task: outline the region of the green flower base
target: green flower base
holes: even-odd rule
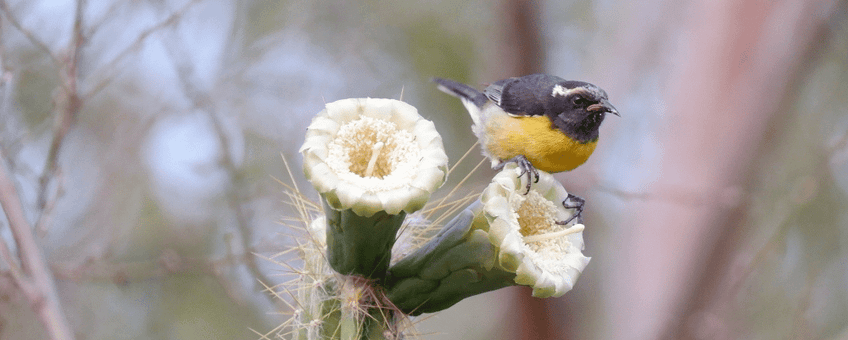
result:
[[[391,215],[382,210],[369,217],[363,217],[356,214],[350,209],[344,210],[334,210],[322,196],[323,207],[327,220],[326,236],[328,261],[334,270],[344,275],[356,275],[382,282],[388,272],[391,256],[391,251],[396,239],[396,235],[404,220],[406,213],[402,211],[396,215]]]

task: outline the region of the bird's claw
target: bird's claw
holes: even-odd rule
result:
[[[525,196],[529,193],[531,186],[531,179],[533,183],[538,183],[540,176],[537,169],[523,156],[518,156],[519,159],[515,160],[515,161],[522,170],[522,171],[519,175],[519,177],[526,175],[528,176],[528,181],[526,187]]]
[[[520,178],[526,174],[528,178],[525,195],[529,193],[531,187],[531,183],[538,183],[540,176],[538,171],[527,158],[523,155],[519,155],[501,163],[494,168],[498,170],[502,169],[505,164],[511,162],[516,163],[521,170],[521,172],[518,177]]]
[[[562,204],[564,208],[569,209],[575,209],[575,213],[571,217],[566,220],[561,222],[557,221],[556,224],[561,225],[566,225],[573,220],[577,218],[577,223],[581,224],[583,223],[582,214],[584,207],[585,203],[585,199],[575,195],[569,193],[565,200],[563,200]]]

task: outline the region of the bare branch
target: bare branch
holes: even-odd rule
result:
[[[24,214],[22,205],[16,189],[5,166],[0,166],[0,201],[19,251],[23,272],[16,282],[25,294],[49,335],[51,339],[58,340],[74,339],[74,335],[62,311],[51,274],[36,242],[31,227]],[[0,152],[0,162],[5,165],[5,156]],[[10,268],[15,264],[10,262]],[[24,278],[25,274],[29,278]]]
[[[59,58],[51,51],[49,47],[29,30],[22,26],[10,9],[6,0],[0,0],[0,8],[5,14],[8,21],[16,28],[35,46],[49,56],[54,64],[59,65],[60,63]]]
[[[12,258],[11,252],[4,242],[0,248],[0,252],[9,265],[14,281],[24,294],[45,328],[51,339],[73,339],[74,335],[62,310],[51,273],[35,240],[33,230],[24,214],[22,204],[10,175],[5,166],[6,162],[5,155],[0,153],[3,166],[0,170],[0,202],[7,217],[17,247],[20,264],[20,270]],[[45,206],[45,195],[48,182],[56,170],[56,162],[61,145],[80,107],[80,102],[76,92],[77,84],[77,69],[80,53],[84,40],[82,35],[83,17],[85,0],[78,0],[75,16],[74,35],[68,59],[63,65],[61,92],[63,96],[62,111],[57,117],[47,163],[40,178],[39,199],[40,207]],[[36,46],[46,52],[57,65],[64,63],[52,53],[49,48],[29,31],[22,27],[11,13],[5,0],[0,0],[0,8],[5,12],[8,19],[17,28]]]
[[[32,289],[32,285],[24,275],[22,270],[13,256],[11,251],[8,246],[4,240],[0,240],[0,255],[7,264],[13,280],[14,280],[15,284],[25,290],[28,289]],[[34,292],[28,292],[24,294],[28,296],[35,294]]]

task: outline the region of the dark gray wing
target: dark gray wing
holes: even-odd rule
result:
[[[497,105],[505,111],[513,115],[526,115],[533,116],[545,114],[545,108],[544,103],[548,96],[550,96],[554,85],[565,80],[559,77],[542,74],[534,74],[521,77],[515,77],[498,81],[490,85],[484,90],[484,94]]]

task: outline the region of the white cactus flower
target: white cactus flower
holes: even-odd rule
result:
[[[489,240],[499,249],[497,266],[516,274],[515,280],[517,284],[531,286],[535,297],[558,297],[570,290],[590,259],[582,254],[584,244],[582,235],[583,225],[572,222],[571,226],[559,225],[556,221],[565,221],[574,213],[564,208],[561,202],[569,196],[563,186],[549,174],[540,170],[538,183],[533,183],[529,192],[525,195],[526,185],[525,176],[520,176],[521,170],[513,164],[508,164],[493,180],[481,197],[486,217],[489,221]]]
[[[332,208],[340,210],[350,209],[358,215],[368,217],[381,210],[394,216],[402,211],[410,213],[421,209],[435,190],[446,181],[448,159],[445,153],[441,138],[432,122],[421,117],[413,106],[397,100],[387,99],[358,98],[341,100],[326,104],[326,108],[315,117],[308,129],[305,141],[300,150],[304,158],[304,172],[306,177]]]

